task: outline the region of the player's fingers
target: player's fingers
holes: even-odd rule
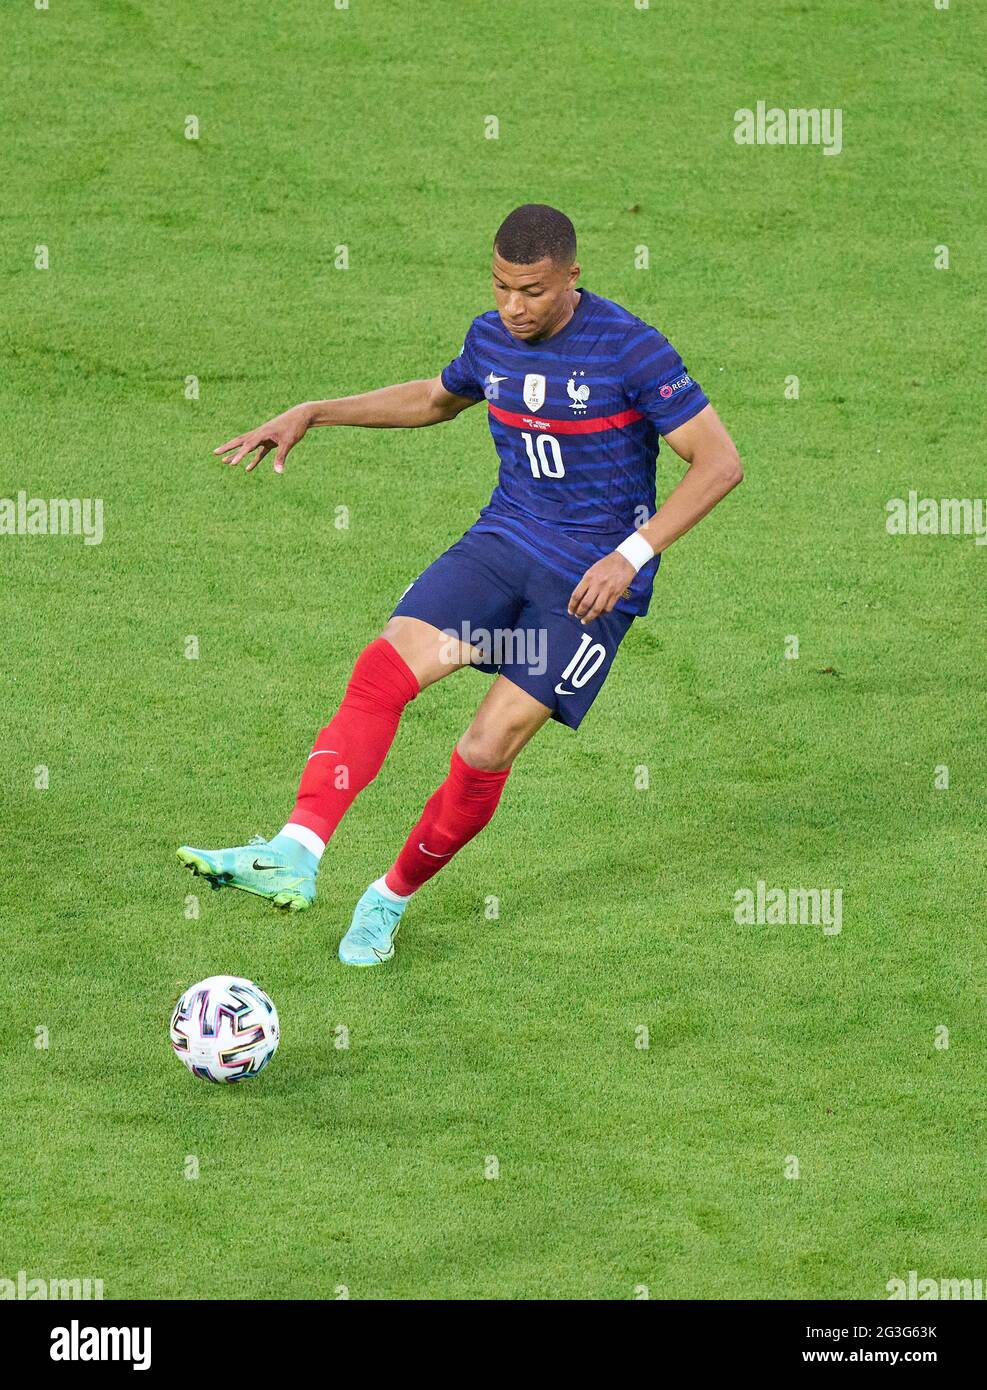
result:
[[[282,442],[278,446],[274,462],[274,471],[277,473],[283,473],[284,469],[285,461],[290,445]]]
[[[239,435],[228,441],[214,450],[214,454],[225,454],[239,445],[243,441],[244,435]]]
[[[588,623],[594,620],[607,610],[608,597],[606,589],[601,589],[597,593],[589,612],[584,620]]]
[[[575,615],[583,622],[587,621],[587,615],[595,608],[597,596],[595,589],[589,589],[575,609]]]
[[[260,441],[252,439],[248,436],[231,458],[227,460],[229,467],[236,467],[242,459],[251,453],[257,448]]]
[[[259,447],[255,457],[248,462],[245,467],[246,472],[253,471],[257,466],[267,455],[274,446],[270,444],[264,444]]]
[[[568,605],[568,611],[569,615],[576,615],[578,606],[584,596],[586,583],[583,579],[572,592]]]

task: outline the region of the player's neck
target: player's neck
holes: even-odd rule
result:
[[[565,328],[572,318],[580,301],[581,293],[575,289],[568,292],[564,302],[566,311],[564,315],[557,324],[540,336],[536,341],[544,341],[555,336]]]

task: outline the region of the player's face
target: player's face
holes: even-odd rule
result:
[[[503,324],[514,337],[527,341],[549,336],[563,325],[574,311],[573,290],[580,273],[578,263],[561,267],[548,258],[525,265],[513,264],[502,259],[495,250],[492,270],[495,301]]]

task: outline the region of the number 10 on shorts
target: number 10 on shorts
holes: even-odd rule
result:
[[[579,646],[563,672],[559,684],[563,684],[568,680],[574,689],[579,689],[597,672],[606,655],[606,649],[601,643],[593,643],[588,633],[581,637]]]

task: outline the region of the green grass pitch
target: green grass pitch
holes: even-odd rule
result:
[[[888,536],[884,505],[892,496],[983,497],[984,226],[983,12],[966,3],[742,3],[611,0],[480,4],[242,0],[228,15],[193,1],[106,0],[39,11],[26,0],[3,6],[2,495],[104,499],[104,540],[0,535],[4,1122],[0,1277],[101,1277],[107,1297],[544,1298],[881,1298],[892,1275],[982,1276],[984,697],[984,551],[970,536]],[[286,920],[245,896],[205,891],[174,862],[178,843],[230,844],[280,827],[314,734],[336,706],[353,661],[411,579],[474,520],[497,466],[481,409],[432,431],[317,431],[292,454],[284,477],[224,471],[210,449],[289,404],[436,373],[458,350],[471,316],[489,307],[488,243],[507,210],[532,199],[562,206],[577,224],[584,284],[655,322],[679,348],[738,442],[748,480],[663,563],[650,616],[636,624],[578,737],[551,724],[519,759],[497,818],[410,909],[392,968],[347,972],[334,957],[356,897],[390,863],[487,684],[471,671],[446,680],[409,709],[384,773],[349,813],[325,861],[315,909]],[[225,970],[253,977],[276,998],[284,1028],[280,1054],[257,1083],[226,1089],[196,1083],[169,1053],[167,1013],[182,985]],[[843,930],[735,923],[734,893],[757,884],[843,888]],[[733,113],[757,103],[843,110],[843,148],[738,146]],[[679,461],[662,451],[659,489],[670,489]]]

